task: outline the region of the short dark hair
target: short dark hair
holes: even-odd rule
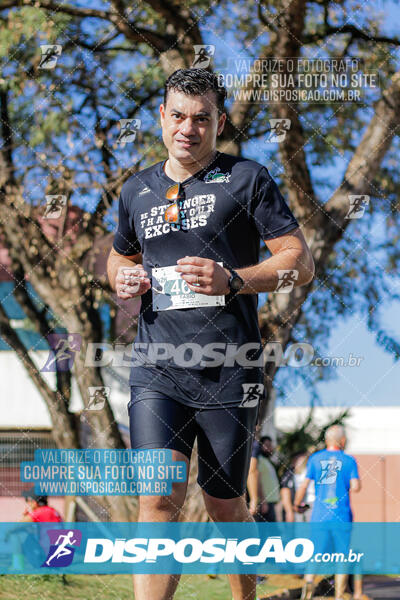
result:
[[[266,435],[260,438],[260,443],[263,443],[268,440],[268,441],[273,442],[272,438],[270,436]]]
[[[47,506],[48,502],[48,500],[47,496],[38,496],[36,499],[37,504],[40,506]]]
[[[46,506],[48,503],[48,497],[44,495],[37,494],[35,493],[33,488],[30,489],[22,492],[22,496],[27,500],[31,499],[32,500],[36,501],[39,506]]]
[[[197,68],[179,69],[172,73],[165,82],[164,91],[164,106],[166,105],[168,93],[171,89],[177,91],[193,96],[206,94],[209,91],[213,91],[216,96],[216,105],[219,113],[224,113],[224,103],[227,95],[227,91],[220,81],[219,76],[205,69]]]

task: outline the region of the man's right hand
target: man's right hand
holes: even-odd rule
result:
[[[249,511],[252,516],[255,516],[258,511],[258,500],[251,500],[249,504]]]
[[[150,280],[147,276],[147,273],[144,269],[142,264],[138,264],[133,267],[120,266],[115,280],[115,285],[117,296],[122,299],[125,300],[140,296],[142,295],[151,288],[151,284]]]

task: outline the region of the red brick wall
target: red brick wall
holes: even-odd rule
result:
[[[362,483],[362,490],[358,493],[352,494],[352,502],[354,517],[354,521],[369,522],[381,521],[392,522],[396,522],[400,521],[400,455],[355,455],[359,466],[359,472]]]
[[[26,505],[25,500],[21,497],[0,496],[0,522],[18,522],[21,518]],[[48,499],[48,504],[56,509],[60,513],[63,518],[65,518],[64,509],[64,497],[58,497],[54,498],[50,497]]]

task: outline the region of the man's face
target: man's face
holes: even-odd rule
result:
[[[27,506],[29,511],[31,511],[35,510],[38,506],[37,501],[31,498],[27,498],[26,501]]]
[[[271,440],[264,440],[261,447],[261,450],[264,455],[268,457],[268,456],[272,456],[272,455],[274,452],[274,448],[273,444]]]
[[[216,105],[216,95],[211,90],[202,96],[191,96],[171,89],[168,94],[166,106],[160,104],[160,111],[163,140],[169,154],[182,164],[191,164],[202,159],[213,152],[216,147],[216,137],[222,132],[226,117],[224,113],[219,117]]]

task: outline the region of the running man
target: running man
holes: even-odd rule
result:
[[[108,274],[111,286],[122,300],[141,296],[141,308],[130,379],[131,397],[128,405],[132,448],[170,448],[175,460],[185,461],[188,467],[195,437],[198,445],[198,479],[208,513],[214,521],[240,522],[252,520],[245,503],[245,493],[254,429],[263,388],[262,350],[257,311],[257,293],[276,290],[279,281],[278,270],[297,270],[296,286],[312,281],[314,269],[312,257],[297,223],[266,168],[256,162],[216,151],[216,137],[222,133],[226,119],[224,108],[226,90],[220,86],[217,76],[203,69],[185,69],[174,72],[165,83],[164,103],[160,105],[162,136],[169,158],[133,175],[123,185],[119,201],[119,223],[108,262]],[[177,482],[170,497],[141,496],[139,522],[177,521],[185,499],[187,482]],[[153,574],[134,576],[135,600],[165,600],[173,598],[179,578],[174,575]],[[234,600],[255,600],[255,575],[229,575]],[[264,240],[272,256],[259,263],[260,239]],[[135,267],[141,278],[129,274],[128,267]],[[254,389],[260,390],[254,399]]]
[[[351,528],[342,526],[352,522],[353,518],[350,502],[350,491],[357,492],[362,488],[358,473],[357,462],[353,457],[345,453],[346,438],[344,428],[339,425],[333,425],[327,429],[325,435],[326,449],[312,454],[308,460],[305,480],[296,492],[294,504],[294,511],[301,511],[301,506],[309,484],[313,480],[315,484],[315,500],[310,522],[330,524],[323,533],[318,532],[319,544],[327,546],[324,550],[331,552],[343,552],[347,555],[350,540]],[[348,578],[347,574],[335,575],[335,594],[336,600],[343,600]],[[305,585],[303,589],[302,600],[312,600],[314,588],[313,581],[313,575],[309,574],[305,576]],[[353,600],[362,599],[361,580],[358,578]]]

